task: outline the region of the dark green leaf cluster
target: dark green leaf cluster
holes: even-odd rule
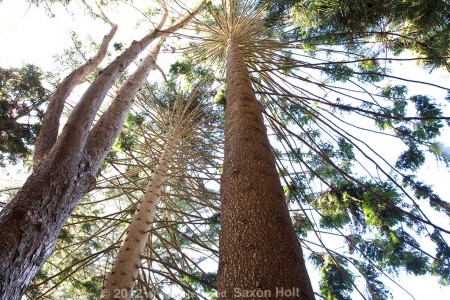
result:
[[[314,228],[313,229],[313,224],[311,222],[304,214],[295,212],[297,213],[292,213],[292,219],[293,225],[295,232],[303,237],[307,237],[308,233],[312,231]]]
[[[360,226],[363,230],[369,225],[380,228],[388,227],[392,227],[404,220],[403,214],[395,209],[396,205],[401,202],[401,198],[397,191],[392,185],[385,183],[381,185],[369,182],[364,183],[365,188],[350,181],[343,180],[336,182],[332,188],[316,199],[312,204],[320,210],[321,216],[320,224],[325,228],[342,228],[352,221],[355,226]]]
[[[368,263],[361,263],[354,261],[355,265],[359,272],[365,280],[367,285],[366,289],[372,300],[383,300],[387,299],[392,298],[391,295],[384,285],[382,281],[380,281],[380,274],[374,266]]]
[[[320,268],[321,280],[319,284],[321,295],[328,300],[351,300],[350,294],[353,290],[353,274],[348,270],[346,261],[341,258],[327,254],[315,254],[310,256],[310,258],[317,268]]]
[[[122,132],[121,132],[116,143],[117,146],[120,150],[125,151],[130,151],[137,143],[138,136],[132,132],[128,131],[124,131]]]
[[[40,123],[44,114],[44,106],[48,100],[50,95],[49,91],[44,88],[42,83],[44,75],[40,69],[32,65],[26,65],[21,68],[14,68],[8,69],[0,68],[0,165],[5,160],[14,163],[19,159],[25,159],[30,153],[30,147],[34,142],[40,127]]]
[[[435,67],[443,66],[449,68],[450,44],[450,4],[445,0],[431,1],[412,1],[389,0],[377,1],[367,0],[361,1],[353,0],[349,1],[345,0],[334,1],[326,0],[286,0],[267,5],[270,18],[274,23],[282,23],[293,17],[299,29],[289,31],[291,36],[301,37],[315,42],[344,45],[350,49],[355,49],[357,43],[363,39],[367,40],[374,38],[383,42],[386,48],[391,50],[397,55],[406,50],[411,50],[426,58],[423,63]],[[261,0],[261,3],[273,2]]]
[[[410,100],[414,103],[419,116],[425,119],[423,121],[416,125],[415,134],[416,137],[421,140],[430,140],[436,137],[440,134],[440,130],[443,126],[442,121],[433,119],[431,118],[439,117],[443,116],[442,112],[430,98],[426,96],[421,95],[411,96]]]
[[[358,246],[360,252],[374,261],[382,268],[387,268],[394,272],[398,272],[400,268],[402,268],[409,273],[416,275],[424,275],[428,270],[429,259],[426,254],[418,250],[419,246],[418,242],[410,235],[405,231],[400,228],[392,231],[388,230],[384,232],[379,236],[371,240],[365,240],[360,237],[362,236],[354,235],[352,237],[354,244]]]
[[[172,64],[169,71],[169,74],[171,78],[171,81],[175,82],[180,79],[180,76],[184,76],[187,82],[198,85],[204,84],[206,85],[210,85],[217,79],[213,71],[209,68],[205,67],[201,65],[194,65],[192,61],[185,59],[187,60],[178,61]]]
[[[326,66],[323,71],[327,74],[329,79],[333,81],[339,81],[344,82],[351,78],[353,76],[354,72],[351,68],[345,65],[341,64],[332,64]]]
[[[379,61],[374,58],[370,59],[364,60],[360,62],[358,67],[359,67],[360,72],[357,72],[358,76],[358,79],[362,82],[379,82],[384,79],[382,73],[383,75],[385,73],[385,69],[381,67]]]
[[[441,284],[446,285],[450,285],[450,247],[448,244],[439,233],[435,231],[430,236],[437,246],[436,251],[436,257],[433,262],[431,266],[432,270],[435,274],[435,275],[440,276],[440,280]]]
[[[435,139],[440,136],[444,125],[442,118],[443,114],[435,100],[427,96],[421,95],[415,95],[407,99],[406,96],[407,89],[404,85],[394,86],[387,85],[382,89],[381,94],[391,105],[386,105],[378,109],[378,115],[374,119],[378,128],[382,130],[393,129],[396,136],[402,140],[408,148],[400,154],[395,165],[398,169],[416,171],[425,163],[425,148],[437,156],[441,154],[433,145]],[[414,104],[417,119],[409,122],[405,122],[407,119],[406,114],[409,104]]]
[[[432,187],[428,185],[423,182],[416,179],[416,176],[412,175],[408,175],[403,177],[403,185],[411,188],[414,192],[415,198],[423,200],[428,199],[431,207],[438,211],[444,211],[450,217],[450,203],[443,200],[438,195],[434,193]]]

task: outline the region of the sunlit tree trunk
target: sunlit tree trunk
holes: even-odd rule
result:
[[[160,157],[154,173],[152,174],[145,190],[144,194],[140,199],[136,212],[127,230],[124,240],[114,261],[112,269],[102,290],[101,299],[131,299],[132,292],[138,276],[138,270],[141,265],[141,261],[144,254],[144,250],[147,243],[154,219],[159,201],[164,188],[164,184],[166,180],[171,156],[173,152],[173,148],[168,144],[165,150]]]
[[[128,227],[121,246],[117,255],[114,260],[112,269],[103,287],[101,295],[101,299],[131,299],[132,294],[138,275],[138,270],[141,266],[145,248],[149,239],[151,229],[153,225],[158,204],[166,183],[170,163],[173,158],[174,153],[185,139],[189,139],[195,132],[195,128],[199,123],[207,121],[206,115],[203,113],[202,106],[193,101],[197,98],[197,91],[193,91],[187,99],[183,99],[182,95],[176,96],[174,102],[167,107],[162,111],[154,110],[164,123],[163,131],[168,133],[163,140],[164,149],[159,157],[154,173],[150,176],[149,181],[143,195],[139,201],[136,212]]]
[[[142,63],[135,73],[125,82],[105,114],[101,116],[98,122],[92,127],[96,115],[108,91],[120,75],[147,46],[158,37],[164,37],[177,30],[190,20],[204,5],[204,3],[182,20],[164,31],[160,31],[167,14],[156,30],[151,32],[139,41],[135,41],[118,57],[99,74],[86,91],[70,115],[60,135],[48,151],[44,151],[41,158],[35,165],[33,172],[14,198],[0,213],[0,299],[20,299],[25,289],[52,252],[62,227],[74,208],[85,194],[95,186],[95,177],[102,161],[109,151],[118,135],[132,101],[155,62],[150,54]],[[59,118],[57,114],[53,116]]]
[[[48,108],[45,113],[43,123],[35,143],[33,159],[33,164],[35,167],[45,154],[47,154],[55,143],[58,135],[59,123],[65,102],[75,87],[89,74],[96,69],[103,60],[106,55],[108,46],[117,31],[117,25],[113,25],[111,31],[104,38],[96,55],[87,61],[85,64],[71,72],[68,76],[66,76],[53,93],[48,104]]]
[[[224,167],[221,190],[221,218],[220,255],[218,281],[219,299],[249,296],[245,299],[260,299],[259,295],[264,295],[266,299],[315,299],[305,265],[300,245],[293,229],[282,187],[278,175],[259,104],[256,99],[249,74],[239,47],[229,39],[227,50],[227,74],[225,148]]]

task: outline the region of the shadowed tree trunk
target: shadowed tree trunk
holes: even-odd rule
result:
[[[228,299],[245,296],[249,299],[258,299],[263,294],[265,299],[271,298],[290,299],[315,299],[306,269],[300,245],[293,229],[282,187],[278,175],[259,104],[256,99],[247,68],[238,45],[229,39],[227,49],[227,67],[226,116],[224,171],[222,176],[221,197],[221,222],[220,255],[218,281],[219,299]]]
[[[70,115],[60,135],[48,151],[39,151],[42,158],[35,166],[33,172],[11,202],[7,204],[0,214],[0,268],[0,299],[20,299],[29,283],[52,252],[61,228],[80,199],[95,186],[95,177],[102,161],[112,146],[123,124],[125,117],[133,99],[154,64],[157,52],[149,55],[142,63],[135,73],[124,83],[110,106],[91,130],[95,116],[106,94],[119,76],[144,49],[158,36],[163,37],[180,28],[187,22],[204,6],[203,2],[195,11],[173,26],[164,31],[160,31],[167,14],[156,30],[151,32],[139,41],[135,41],[118,57],[100,73],[86,91]],[[160,44],[158,40],[155,47],[159,51]],[[61,115],[53,114],[55,119]],[[59,105],[56,100],[54,105]]]

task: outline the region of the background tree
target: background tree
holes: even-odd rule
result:
[[[292,0],[272,2],[263,0],[259,3],[268,5],[270,25],[282,22],[292,22],[296,28],[287,32],[292,42],[293,36],[309,45],[314,45],[323,43],[343,45],[351,50],[359,47],[363,42],[368,43],[374,40],[380,42],[385,49],[397,55],[409,49],[418,55],[418,62],[430,67],[446,67],[449,71],[450,43],[449,34],[450,30],[449,23],[450,4],[446,1],[398,1],[394,0],[378,1],[344,1],[310,0],[302,1]]]
[[[166,136],[160,135],[160,145],[162,151],[154,170],[149,178],[145,191],[140,199],[134,216],[127,230],[118,254],[114,261],[112,269],[105,284],[102,294],[102,298],[107,299],[115,299],[115,290],[124,291],[128,293],[121,292],[120,298],[130,299],[137,276],[143,254],[154,220],[162,192],[165,188],[165,183],[170,176],[169,172],[173,157],[179,146],[185,140],[189,140],[192,135],[196,133],[196,127],[202,122],[208,122],[208,117],[198,99],[199,98],[198,91],[194,90],[190,96],[178,95],[174,95],[174,100],[170,101],[166,109],[170,112],[158,111],[153,112],[164,119],[167,125],[165,132],[167,132]]]
[[[38,67],[31,65],[26,65],[21,68],[12,68],[8,69],[0,68],[0,160],[0,164],[4,165],[4,161],[11,163],[16,163],[18,159],[24,159],[31,153],[30,146],[34,143],[42,121],[44,108],[49,96],[49,91],[43,87],[43,82],[44,74]]]

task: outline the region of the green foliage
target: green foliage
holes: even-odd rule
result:
[[[425,156],[423,151],[419,150],[416,145],[412,144],[411,143],[408,150],[404,151],[399,157],[395,165],[397,168],[404,169],[409,169],[413,171],[417,171],[420,166],[424,164],[425,160]]]
[[[334,81],[339,81],[344,82],[351,78],[353,76],[354,72],[351,68],[345,65],[341,64],[332,64],[334,65],[327,66],[325,67],[324,72],[326,72],[331,80]]]
[[[450,217],[450,203],[444,201],[437,195],[433,191],[432,187],[429,185],[427,185],[423,182],[418,180],[412,175],[407,175],[409,176],[404,176],[403,181],[403,186],[409,186],[414,192],[415,198],[423,200],[428,199],[431,207],[438,211],[444,211]]]
[[[203,84],[212,83],[216,78],[214,74],[211,69],[205,67],[200,65],[194,65],[191,60],[186,59],[181,61],[177,61],[170,66],[169,74],[172,81],[176,81],[178,76],[184,76],[187,82],[189,82],[192,84]]]
[[[338,149],[336,152],[336,156],[339,158],[341,167],[346,170],[350,170],[351,165],[355,158],[355,155],[353,151],[353,145],[350,143],[345,139],[341,137],[339,137],[337,143]]]
[[[446,101],[450,102],[450,90],[447,90],[447,94],[445,98]]]
[[[393,101],[399,100],[403,100],[405,97],[408,91],[406,86],[404,85],[399,85],[391,86],[393,85],[388,85],[384,87],[383,87],[381,92],[383,97],[390,99]]]
[[[425,120],[416,125],[415,132],[415,136],[421,140],[430,140],[438,136],[443,125],[441,120],[426,119],[428,118],[439,117],[443,116],[442,112],[432,101],[429,97],[421,95],[417,95],[410,98],[410,99],[414,104],[419,116],[424,118]]]
[[[320,224],[325,228],[342,228],[351,222],[358,226],[366,227],[365,223],[380,228],[393,226],[404,220],[402,213],[394,209],[395,205],[401,202],[401,197],[397,190],[391,185],[387,183],[380,185],[370,182],[365,183],[365,188],[347,180],[335,182],[334,186],[313,202],[314,206],[320,209],[321,215]]]
[[[135,134],[131,132],[124,131],[122,132],[121,132],[116,143],[117,146],[120,150],[125,151],[130,151],[137,143],[138,136]]]
[[[311,260],[317,268],[320,268],[321,278],[319,285],[320,291],[323,297],[328,300],[351,300],[350,294],[353,290],[353,274],[348,270],[346,261],[336,256],[332,256],[329,254],[315,254],[310,256]]]
[[[384,232],[378,237],[370,241],[364,240],[357,236],[352,236],[356,243],[359,247],[360,251],[378,263],[382,267],[386,267],[394,272],[398,272],[401,267],[407,272],[416,275],[424,275],[428,270],[428,257],[423,253],[416,249],[420,246],[415,239],[405,231],[400,228],[394,231],[389,230]]]
[[[320,224],[325,228],[343,228],[343,226],[349,223],[353,218],[357,221],[363,220],[362,211],[360,207],[365,191],[360,187],[349,181],[336,182],[336,186],[329,190],[322,196],[315,200],[314,205],[321,209],[321,217]]]
[[[386,288],[382,281],[379,280],[380,273],[376,269],[373,265],[369,264],[362,264],[358,262],[354,262],[356,267],[365,280],[367,285],[366,289],[372,300],[386,300],[392,297],[389,292]]]
[[[366,222],[376,227],[381,228],[385,226],[390,227],[390,228],[404,220],[404,215],[395,208],[397,204],[401,203],[402,199],[397,189],[391,183],[385,183],[381,184],[369,184],[370,191],[363,196],[362,208],[366,217]]]
[[[49,98],[49,91],[44,88],[42,82],[44,75],[40,69],[32,65],[26,65],[21,68],[14,68],[8,69],[0,68],[0,165],[6,160],[12,163],[16,163],[20,159],[26,159],[30,152],[30,147],[34,142],[37,136],[44,113],[44,106]]]
[[[381,95],[390,103],[392,103],[392,106],[385,106],[379,110],[379,113],[391,117],[400,118],[398,119],[389,119],[381,117],[377,118],[376,119],[377,124],[380,129],[390,128],[392,124],[400,123],[402,118],[406,116],[406,110],[408,103],[406,99],[407,87],[403,85],[399,85],[395,86],[388,85],[383,87],[381,91]]]
[[[225,86],[221,86],[217,91],[217,92],[213,100],[213,103],[217,105],[225,107],[226,103],[226,95],[225,90],[226,92],[226,88]]]
[[[292,216],[293,226],[296,233],[303,237],[307,237],[308,233],[312,231],[313,229],[313,225],[310,221],[304,214],[298,213],[293,213]]]
[[[283,24],[288,15],[292,15],[298,28],[296,33],[315,42],[319,41],[327,43],[344,45],[350,49],[355,49],[355,42],[362,39],[366,40],[375,39],[384,43],[385,47],[397,55],[406,50],[411,50],[426,58],[423,64],[435,67],[445,66],[449,69],[450,43],[450,25],[448,18],[450,11],[450,5],[447,1],[441,0],[434,1],[392,0],[375,1],[369,0],[360,1],[354,0],[349,1],[343,0],[336,1],[324,0],[293,0],[277,1],[275,5],[268,1],[262,0],[261,3],[267,3],[271,24]]]
[[[439,233],[436,231],[431,234],[430,238],[434,241],[437,246],[436,251],[436,257],[431,266],[432,271],[435,275],[440,276],[440,283],[444,285],[450,285],[450,248],[448,244]]]
[[[169,72],[174,75],[191,75],[193,70],[193,65],[187,62],[181,62],[177,61],[170,66],[170,70]]]
[[[133,127],[138,127],[142,125],[144,123],[145,119],[145,114],[143,113],[130,114],[132,113],[128,114],[125,121],[128,126]]]
[[[416,171],[425,163],[425,147],[439,159],[447,161],[445,156],[435,142],[435,138],[439,137],[444,126],[443,121],[439,118],[443,117],[442,111],[437,105],[435,100],[429,97],[422,95],[415,95],[406,100],[406,94],[407,90],[405,86],[392,86],[388,85],[381,90],[381,94],[391,105],[386,105],[378,110],[379,115],[374,118],[378,128],[382,130],[388,130],[393,129],[396,135],[405,143],[408,148],[400,154],[395,165],[398,169]],[[416,115],[418,120],[407,123],[403,120],[406,116],[409,104],[414,104]],[[402,124],[398,126],[394,125]]]
[[[107,155],[102,163],[100,168],[98,174],[99,175],[107,169],[108,165],[109,162],[119,158],[117,156],[117,151],[114,149],[112,149]]]
[[[370,82],[379,82],[384,79],[383,78],[382,74],[384,74],[385,70],[380,66],[379,61],[375,59],[375,55],[372,59],[369,59],[361,61],[358,66],[360,71],[358,75],[359,80],[363,82],[365,81]]]
[[[124,45],[122,44],[124,43],[117,42],[113,44],[113,45],[115,51],[119,51],[123,50]]]

